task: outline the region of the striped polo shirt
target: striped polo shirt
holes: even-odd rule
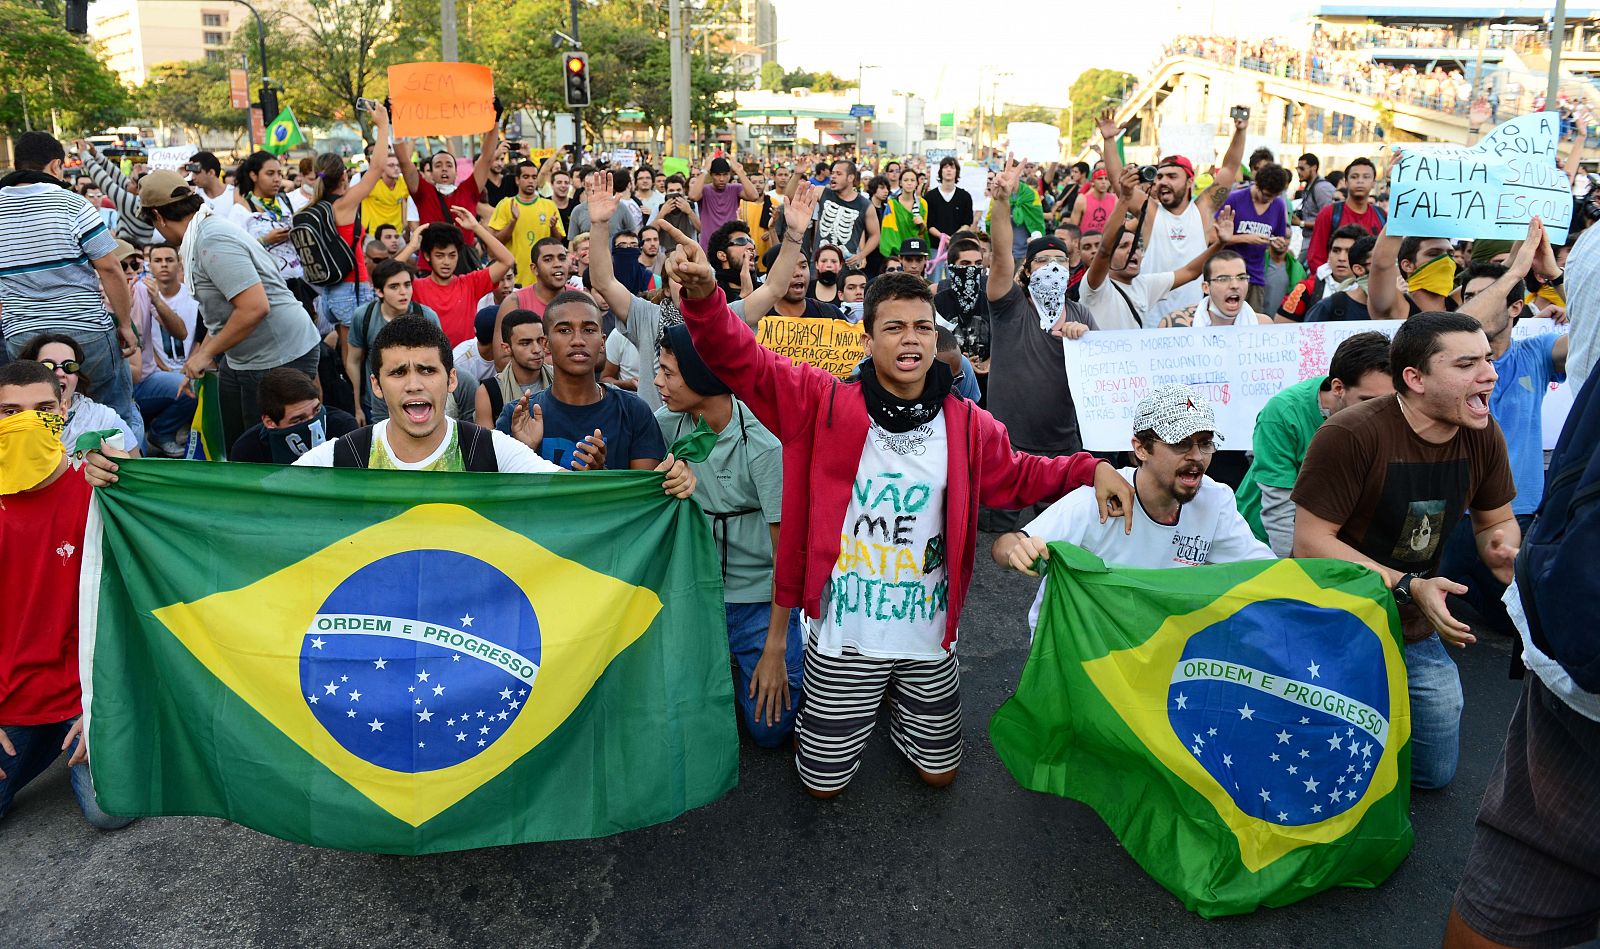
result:
[[[104,302],[98,273],[90,262],[113,252],[116,243],[101,214],[83,197],[63,187],[45,183],[0,187],[0,332],[8,339],[30,337],[41,332],[89,332],[110,330],[115,323]]]

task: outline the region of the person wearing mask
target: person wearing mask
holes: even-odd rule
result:
[[[701,172],[687,184],[687,199],[697,203],[700,220],[700,243],[703,248],[708,246],[711,234],[724,225],[738,218],[740,201],[756,201],[760,194],[746,175],[743,167],[738,161],[724,157],[708,155]],[[626,229],[637,230],[637,226]]]
[[[1400,320],[1419,313],[1455,309],[1456,265],[1449,239],[1414,236],[1402,238],[1389,235],[1382,230],[1372,253],[1368,308],[1376,318]],[[1403,292],[1398,289],[1397,275],[1406,284]]]
[[[815,274],[807,290],[809,296],[823,303],[837,303],[840,295],[839,276],[844,270],[844,255],[841,249],[831,244],[819,247],[814,256],[813,266]]]
[[[1276,312],[1276,322],[1303,322],[1313,307],[1351,277],[1350,250],[1359,240],[1369,235],[1361,225],[1343,225],[1334,235],[1330,243],[1326,267],[1327,273],[1323,276],[1312,274],[1293,285]]]
[[[1313,436],[1327,418],[1348,407],[1395,393],[1389,370],[1390,338],[1381,332],[1371,331],[1348,336],[1336,349],[1325,376],[1317,376],[1287,387],[1272,397],[1258,414],[1253,432],[1253,457],[1237,491],[1238,509],[1258,539],[1267,542],[1278,557],[1292,556],[1296,507],[1290,497]]]
[[[321,342],[314,323],[284,281],[278,265],[260,243],[204,204],[203,199],[176,173],[159,169],[148,176],[140,192],[146,218],[168,242],[179,247],[180,260],[197,300],[208,336],[192,349],[181,371],[193,381],[215,366],[219,367],[218,393],[225,444],[231,444],[260,415],[255,401],[261,373],[285,364],[315,379],[320,358]]]
[[[1332,235],[1342,227],[1349,224],[1361,225],[1370,234],[1376,235],[1383,229],[1387,215],[1372,203],[1372,195],[1377,179],[1376,167],[1370,159],[1359,156],[1347,165],[1342,179],[1347,195],[1344,201],[1336,201],[1322,208],[1315,219],[1306,262],[1307,268],[1313,274],[1317,273],[1326,261]]]
[[[986,290],[987,272],[983,266],[981,245],[970,238],[962,237],[951,243],[948,254],[949,263],[947,285],[935,293],[933,302],[939,322],[950,329],[961,353],[983,372],[987,371],[990,348],[989,302]]]
[[[122,433],[123,443],[131,452],[138,453],[140,444],[136,429],[127,417],[90,397],[94,382],[85,368],[84,350],[74,337],[58,333],[44,333],[34,337],[19,353],[18,360],[39,362],[54,373],[60,388],[60,405],[65,424],[59,435],[66,449],[74,449],[79,435],[99,430],[115,430]]]
[[[1194,169],[1189,159],[1182,156],[1170,156],[1158,162],[1153,195],[1157,201],[1146,216],[1143,227],[1144,251],[1141,267],[1148,272],[1175,272],[1201,253],[1211,241],[1215,216],[1238,178],[1248,119],[1236,118],[1229,146],[1209,188],[1198,198],[1193,197]],[[1197,305],[1204,294],[1198,283],[1192,281],[1176,288],[1152,306],[1148,314],[1158,320],[1174,310]],[[1113,149],[1108,152],[1108,159],[1116,153]]]
[[[354,416],[340,409],[325,405],[314,383],[299,372],[288,368],[279,368],[263,373],[257,394],[261,420],[242,434],[229,449],[228,460],[232,462],[291,465],[303,454],[327,441],[339,438],[363,426]]]

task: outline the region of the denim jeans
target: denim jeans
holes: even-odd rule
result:
[[[192,422],[197,400],[191,395],[180,395],[179,391],[184,380],[182,373],[174,370],[153,372],[143,377],[134,387],[134,396],[140,411],[146,418],[147,426],[145,437],[146,454],[151,446],[172,442],[179,429]]]
[[[734,695],[742,719],[756,744],[765,748],[777,748],[792,735],[795,717],[802,700],[803,664],[803,636],[799,610],[790,610],[785,658],[792,707],[782,711],[777,723],[771,726],[756,718],[756,699],[749,695],[750,681],[765,646],[771,613],[770,602],[748,604],[730,603],[725,605],[730,651],[738,666],[738,680]]]
[[[1435,633],[1424,640],[1406,644],[1405,655],[1411,711],[1412,785],[1421,789],[1442,789],[1453,779],[1459,760],[1460,721],[1464,703],[1458,669],[1439,636]]]
[[[320,289],[320,305],[324,318],[334,325],[349,327],[357,309],[375,299],[375,292],[369,283],[356,280]]]
[[[89,394],[95,401],[112,408],[130,425],[136,446],[144,444],[144,422],[134,402],[131,369],[121,353],[121,345],[116,329],[105,331],[67,331],[66,335],[75,339],[84,352],[83,371],[90,381]],[[6,338],[6,348],[12,360],[17,357],[32,337],[28,335],[18,335]]]
[[[18,754],[10,757],[0,748],[0,769],[6,776],[0,779],[0,819],[4,818],[17,792],[47,769],[57,756],[64,753],[61,746],[75,721],[70,720],[54,724],[29,726],[1,726]],[[92,786],[88,764],[74,765],[70,770],[70,784],[84,817],[93,826],[102,830],[116,830],[129,824],[135,819],[108,815],[99,806]],[[80,738],[65,752],[69,755],[76,750]]]

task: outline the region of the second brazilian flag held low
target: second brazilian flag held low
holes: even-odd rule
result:
[[[1360,566],[1328,560],[1261,561],[1166,570],[1109,569],[1097,557],[1072,545],[1052,544],[1047,585],[1032,650],[1016,693],[994,715],[989,728],[995,747],[1015,778],[1025,787],[1081,800],[1096,809],[1138,863],[1191,910],[1209,918],[1287,904],[1334,886],[1374,887],[1387,878],[1413,846],[1409,806],[1410,721],[1406,675],[1397,613],[1380,576]]]
[[[285,839],[344,849],[413,854],[532,841],[600,836],[663,821],[722,796],[736,781],[737,745],[719,574],[705,519],[695,505],[663,496],[660,476],[622,472],[504,475],[191,464],[137,459],[124,463],[117,486],[98,492],[86,539],[82,594],[82,680],[95,788],[106,811],[124,815],[187,814],[223,817]]]

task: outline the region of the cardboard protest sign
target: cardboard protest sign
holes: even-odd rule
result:
[[[1204,170],[1212,166],[1216,159],[1216,123],[1162,123],[1159,128],[1159,153],[1162,157],[1181,156],[1188,158],[1197,170]]]
[[[761,345],[780,354],[825,370],[841,379],[849,378],[864,355],[861,341],[862,327],[842,320],[771,315],[761,319],[757,335]]]
[[[196,152],[198,147],[185,146],[152,148],[147,150],[146,159],[150,169],[181,170]]]
[[[1226,450],[1250,450],[1255,419],[1268,400],[1287,387],[1325,373],[1338,345],[1350,336],[1373,329],[1392,336],[1402,321],[1352,321],[1326,323],[1089,332],[1079,340],[1065,342],[1065,361],[1085,450],[1127,451],[1137,402],[1156,388],[1167,383],[1187,383],[1212,404]],[[1569,386],[1556,385],[1547,394],[1542,408],[1545,448],[1553,447],[1573,400]],[[1521,319],[1512,330],[1514,340],[1568,330],[1548,319]],[[1518,384],[1503,377],[1498,385]]]
[[[1542,219],[1554,246],[1566,243],[1572,210],[1571,182],[1566,173],[1557,167],[1560,120],[1555,112],[1528,114],[1501,124],[1474,146],[1436,145],[1407,145],[1391,166],[1388,234],[1465,239],[1521,239],[1534,215]]]
[[[612,150],[611,159],[616,166],[623,168],[633,168],[637,163],[637,151],[633,149],[618,149]]]
[[[1039,163],[1058,162],[1061,156],[1060,131],[1055,125],[1033,122],[1013,122],[1007,125],[1006,134],[1009,152],[1019,161],[1029,160]]]
[[[394,135],[399,138],[470,135],[488,131],[495,123],[493,79],[489,67],[470,63],[418,62],[390,66],[388,73]]]
[[[662,175],[667,176],[674,174],[684,174],[687,178],[691,173],[689,162],[684,158],[672,156],[667,156],[662,159]]]

